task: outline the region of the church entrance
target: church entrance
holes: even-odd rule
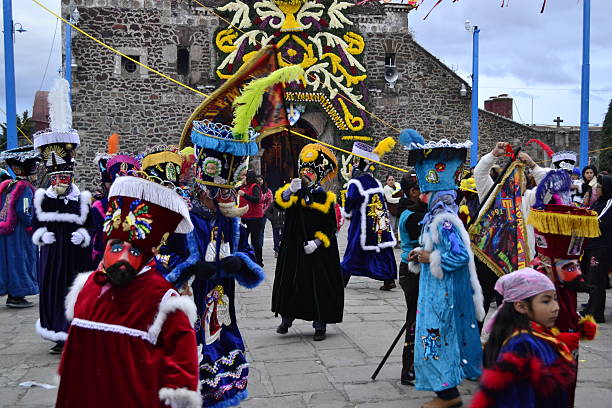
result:
[[[265,149],[261,159],[261,172],[268,184],[268,186],[273,192],[280,187],[287,183],[293,178],[297,177],[297,163],[300,151],[307,144],[311,143],[311,141],[286,131],[264,138],[261,142],[261,147]],[[316,139],[318,137],[317,133],[309,123],[301,119],[291,128],[299,133]]]

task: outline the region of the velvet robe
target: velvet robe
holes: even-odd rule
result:
[[[336,195],[319,188],[312,193],[312,204],[307,204],[295,194],[291,195],[289,201],[284,201],[281,194],[290,187],[287,185],[276,191],[274,203],[286,211],[284,228],[277,261],[272,298],[272,312],[287,318],[294,318],[325,323],[340,323],[343,317],[344,293],[336,234],[337,230],[335,211]],[[304,247],[307,241],[319,239],[322,244],[311,254],[305,254]]]

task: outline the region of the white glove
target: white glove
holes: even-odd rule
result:
[[[289,189],[292,193],[296,193],[298,191],[302,188],[302,183],[301,179],[297,178],[291,180]]]
[[[312,254],[318,247],[318,245],[316,241],[314,240],[309,240],[305,246],[304,245],[304,250],[306,254]]]
[[[71,241],[74,245],[78,246],[82,244],[85,238],[79,231],[74,231],[71,236]]]
[[[41,241],[45,244],[48,245],[53,243],[56,242],[55,236],[53,232],[46,231],[48,232],[44,232],[41,237]]]

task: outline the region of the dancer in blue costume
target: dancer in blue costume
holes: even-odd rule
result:
[[[190,254],[189,259],[171,272],[168,280],[188,276],[191,270],[196,277],[192,284],[195,302],[198,308],[198,319],[195,326],[198,344],[201,351],[200,374],[201,390],[205,407],[224,407],[237,405],[248,396],[247,385],[249,371],[245,353],[245,346],[237,324],[234,303],[236,282],[245,288],[254,288],[264,280],[264,270],[256,263],[254,254],[246,239],[246,230],[240,223],[240,216],[248,209],[236,207],[236,185],[248,167],[248,157],[257,153],[257,143],[253,140],[247,143],[233,139],[231,128],[218,123],[206,121],[194,121],[191,136],[196,152],[197,162],[191,214],[194,232],[187,237]]]
[[[416,389],[435,391],[438,397],[422,406],[426,408],[444,408],[461,406],[462,402],[457,387],[464,378],[477,379],[481,373],[482,353],[477,321],[484,319],[482,290],[478,281],[468,235],[458,215],[458,207],[455,203],[456,191],[462,172],[462,167],[470,142],[455,144],[444,140],[426,143],[419,133],[411,129],[405,129],[400,135],[400,142],[409,149],[409,164],[415,166],[421,192],[426,194],[425,201],[428,205],[428,212],[422,221],[423,229],[420,239],[421,247],[414,249],[409,255],[409,260],[420,262],[420,275],[414,351],[416,382]]]
[[[344,210],[347,218],[351,220],[348,232],[348,242],[342,263],[342,270],[346,287],[351,276],[364,276],[385,282],[380,290],[389,290],[396,287],[394,282],[397,276],[397,268],[393,248],[396,244],[396,239],[391,227],[382,184],[370,174],[373,168],[371,161],[380,161],[380,157],[394,147],[395,141],[391,138],[386,138],[375,148],[360,142],[354,143],[352,152],[360,159],[353,165],[352,178],[348,184]]]
[[[6,306],[14,308],[24,308],[34,306],[24,297],[38,294],[39,290],[36,275],[37,250],[31,239],[31,234],[29,230],[32,221],[34,188],[29,179],[35,179],[40,159],[38,152],[31,146],[26,146],[5,151],[0,154],[0,159],[5,161],[15,175],[15,179],[4,180],[0,185],[0,296],[7,294]]]

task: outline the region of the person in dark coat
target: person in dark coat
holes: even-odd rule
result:
[[[326,324],[342,322],[344,297],[342,275],[336,234],[337,228],[335,212],[336,195],[322,189],[321,184],[333,179],[337,173],[338,167],[336,158],[330,150],[320,144],[308,144],[300,151],[298,167],[300,178],[296,178],[275,193],[275,204],[286,211],[285,224],[276,267],[272,300],[272,311],[283,318],[276,332],[280,334],[286,334],[295,318],[312,321],[315,332],[313,339],[317,341],[325,340],[326,334]]]
[[[0,159],[5,160],[15,175],[15,179],[10,178],[0,183],[0,296],[7,294],[6,307],[17,308],[24,308],[34,306],[24,297],[38,294],[39,290],[36,273],[37,250],[31,239],[30,229],[33,213],[33,202],[34,188],[29,178],[35,178],[40,160],[38,153],[31,145],[5,151],[0,154]]]

